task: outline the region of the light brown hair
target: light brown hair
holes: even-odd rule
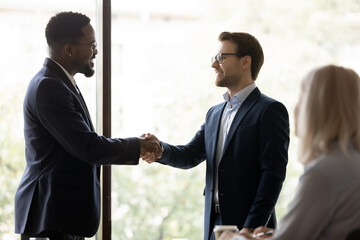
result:
[[[335,143],[338,143],[343,153],[347,154],[347,149],[350,144],[354,144],[357,149],[360,150],[360,80],[358,74],[350,69],[333,65],[329,65],[315,69],[311,72],[302,80],[302,103],[299,110],[298,121],[298,127],[300,128],[298,132],[302,142],[300,151],[301,155],[300,161],[304,164],[306,164],[314,159],[322,153],[327,153],[333,149]]]

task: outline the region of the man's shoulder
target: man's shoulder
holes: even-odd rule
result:
[[[31,82],[38,82],[43,80],[47,78],[60,78],[59,70],[61,70],[59,66],[57,66],[55,62],[48,58],[46,58],[44,62],[42,67],[40,69],[33,77],[31,80]]]
[[[259,104],[256,104],[266,108],[270,106],[281,106],[282,108],[286,108],[284,104],[278,100],[274,98],[268,96],[264,94],[261,94],[257,102]]]
[[[207,115],[216,113],[221,112],[222,112],[223,107],[225,106],[225,102],[221,102],[223,103],[220,103],[211,107],[208,111]]]
[[[29,83],[29,87],[34,87],[38,88],[41,85],[46,85],[50,84],[63,85],[63,81],[59,81],[61,80],[61,76],[60,76],[54,72],[50,69],[45,66],[41,68],[37,73],[31,80]]]
[[[261,93],[259,99],[259,101],[267,102],[269,103],[280,102],[274,98],[270,97],[265,94]]]
[[[210,111],[211,110],[222,109],[224,106],[226,102],[224,102],[226,101],[222,102],[213,106],[208,110]]]
[[[211,107],[207,112],[206,117],[206,121],[205,119],[206,123],[209,119],[213,119],[217,117],[220,117],[225,105],[225,102],[221,102],[223,103],[220,103]]]

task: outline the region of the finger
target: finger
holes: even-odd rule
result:
[[[159,140],[154,134],[148,133],[145,135],[145,138],[146,140],[151,139],[156,141],[159,142]]]
[[[146,138],[144,139],[152,139],[154,135],[150,134],[151,133],[146,133],[144,137]]]
[[[142,158],[143,160],[148,162],[149,161],[154,161],[155,160],[155,156],[154,153],[150,153],[148,154]]]
[[[152,160],[145,161],[148,163],[149,164],[150,164],[154,162],[156,160],[154,159]]]
[[[152,163],[156,160],[154,156],[153,157],[147,158],[146,161],[148,164]]]
[[[149,164],[153,163],[155,160],[155,158],[151,159],[149,159],[143,160]]]
[[[142,154],[141,153],[140,158],[142,158],[143,159],[149,157],[150,153],[151,152],[146,152]]]
[[[259,226],[261,227],[257,227],[254,231],[253,234],[257,234],[268,231],[269,230],[271,230],[271,228],[266,228],[268,227]]]
[[[147,156],[146,158],[142,158],[143,160],[148,162],[149,161],[153,161],[155,158],[155,156],[151,155]]]

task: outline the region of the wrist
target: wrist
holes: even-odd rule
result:
[[[252,234],[254,230],[253,228],[245,227],[244,226],[240,232],[245,233]]]

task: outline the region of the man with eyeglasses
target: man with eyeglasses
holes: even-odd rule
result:
[[[285,176],[288,156],[289,136],[289,121],[287,111],[283,104],[262,94],[255,84],[257,77],[264,60],[263,51],[261,46],[255,37],[247,33],[239,32],[224,32],[219,35],[220,47],[219,52],[212,59],[212,66],[215,70],[216,76],[215,86],[228,88],[224,96],[225,102],[212,107],[208,112],[204,123],[191,141],[187,145],[175,146],[161,142],[164,151],[162,157],[157,162],[179,168],[186,169],[194,167],[206,160],[205,213],[204,240],[214,239],[213,227],[217,225],[236,225],[242,233],[251,233],[256,227],[265,225],[274,228],[276,227],[275,207]],[[142,159],[150,163],[157,158],[152,154],[143,154]],[[147,134],[146,138],[158,139],[153,135]]]
[[[70,12],[61,12],[52,17],[47,25],[45,33],[49,49],[50,58],[46,58],[42,68],[30,81],[24,101],[24,130],[26,150],[26,167],[15,197],[15,232],[21,234],[21,239],[82,240],[86,237],[91,237],[97,232],[100,219],[100,166],[113,164],[122,165],[138,165],[140,153],[151,152],[159,157],[162,151],[158,142],[141,138],[107,138],[96,133],[91,121],[87,107],[74,78],[75,73],[80,73],[90,78],[94,73],[94,60],[98,52],[96,47],[95,34],[89,18],[83,14]]]

